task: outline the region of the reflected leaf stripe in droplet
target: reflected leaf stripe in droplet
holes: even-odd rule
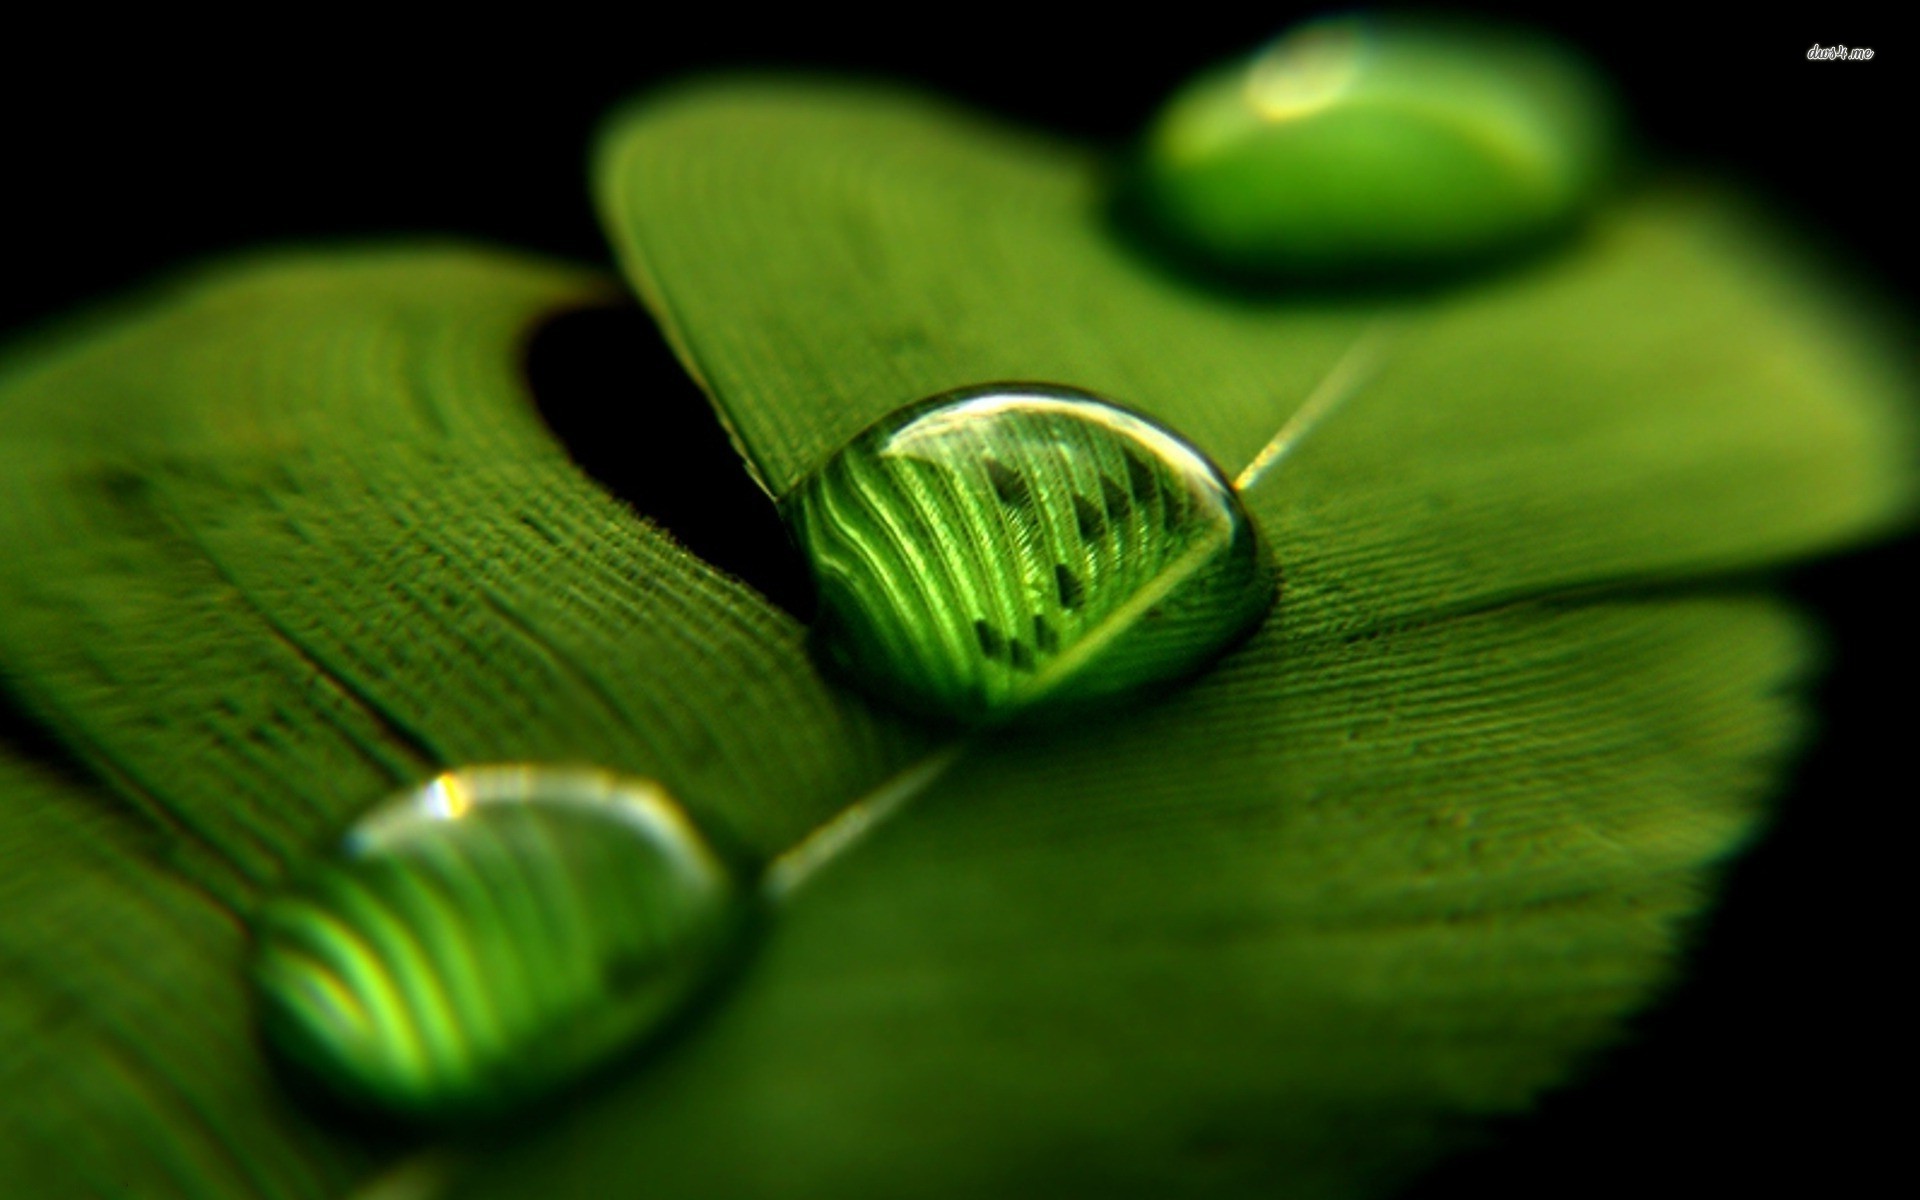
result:
[[[1075,491],[1097,496],[1105,527],[1102,537],[1090,545],[1080,542],[1082,560],[1098,563],[1112,575],[1114,592],[1127,592],[1152,573],[1162,555],[1143,512],[1122,529],[1111,511],[1107,511],[1103,485],[1120,461],[1136,462],[1124,449],[1093,436],[1091,431],[1069,425],[1065,431],[1076,443],[1081,455],[1064,456],[1069,469],[1083,464],[1093,477],[1075,480]],[[1149,466],[1143,470],[1156,498],[1164,493],[1155,474]]]
[[[1049,429],[1050,437],[1036,446],[1014,446],[1009,452],[1018,455],[1033,476],[1042,481],[1039,490],[1042,497],[1057,494],[1058,489],[1047,486],[1051,481],[1066,480],[1067,494],[1077,498],[1084,488],[1076,473],[1090,468],[1083,456],[1096,452],[1092,440],[1075,427]],[[1044,502],[1038,506],[1045,527],[1047,566],[1064,561],[1084,565],[1093,561],[1102,548],[1089,545],[1081,533],[1078,516],[1068,517],[1069,508],[1056,502]],[[1014,581],[1022,593],[1021,615],[1015,620],[1031,629],[1033,618],[1050,618],[1066,626],[1072,617],[1058,603],[1041,581],[1052,572],[1022,556],[1020,575]],[[1029,686],[1016,678],[1008,689],[1010,694],[1029,690]],[[1068,643],[1081,635],[1077,621],[1073,621]]]
[[[952,679],[960,685],[976,675],[981,657],[967,646],[963,630],[982,617],[992,625],[1003,646],[1012,640],[1006,597],[980,565],[991,552],[980,544],[980,531],[962,520],[956,537],[953,524],[943,520],[964,503],[955,479],[912,456],[884,450],[870,459],[874,476],[885,490],[872,493],[875,507],[902,512],[913,523],[916,542],[929,548],[929,553],[951,585],[950,589],[932,596],[924,614],[935,619],[939,628],[950,630],[962,650],[953,663]],[[847,464],[857,472],[868,464],[855,460]]]
[[[995,624],[1006,643],[1007,661],[1012,662],[1020,644],[1032,644],[1031,627],[1024,618],[1028,607],[1024,584],[1036,553],[1026,522],[1032,514],[1047,509],[1043,496],[1034,497],[1037,502],[1017,511],[999,500],[991,488],[982,488],[955,471],[930,472],[944,502],[963,511],[961,526],[967,530],[974,553],[968,567],[975,563],[1000,564],[999,569],[989,569],[979,576],[994,597],[999,615]],[[1022,462],[1018,467],[1024,479],[1031,468]],[[1005,569],[1007,562],[1014,565],[1012,572]]]
[[[478,927],[509,930],[511,936],[483,939],[483,943],[501,964],[488,974],[510,990],[511,1000],[500,1001],[506,1013],[496,1040],[502,1044],[537,1017],[544,994],[563,969],[569,940],[588,927],[569,925],[565,917],[543,913],[547,881],[540,865],[558,855],[558,849],[537,824],[521,821],[516,836],[535,840],[537,853],[517,854],[509,843],[487,861],[490,869],[509,873],[505,880],[490,881],[480,873],[478,859],[458,854],[455,846],[427,848],[445,853],[451,870],[460,870],[468,882],[464,895],[472,915],[455,911],[449,915],[448,929],[487,920]],[[472,835],[489,833],[485,828],[467,831]]]
[[[847,462],[849,490],[863,509],[874,516],[876,528],[886,531],[883,540],[897,554],[913,559],[912,568],[905,572],[908,586],[902,587],[896,578],[879,577],[884,585],[880,600],[894,603],[910,593],[919,599],[921,607],[880,611],[942,613],[950,602],[942,597],[963,596],[967,610],[991,614],[993,610],[977,591],[969,572],[956,565],[938,527],[899,483],[896,473],[903,469],[899,462],[880,457],[871,463],[856,461]],[[976,655],[969,638],[970,625],[938,620],[933,624],[950,655],[937,676],[948,685],[957,684],[966,678]]]
[[[1008,503],[990,489],[958,488],[972,515],[987,538],[1011,548],[1011,560],[1018,565],[1010,585],[1018,589],[1031,578],[1038,559],[1050,553],[1051,538],[1047,518],[1048,507],[1034,491],[1029,464],[1021,463],[1016,468],[1026,487],[1025,499],[1018,505]],[[1017,627],[1018,614],[1009,617],[1009,636],[1029,636]]]
[[[933,600],[927,590],[935,573],[924,560],[921,549],[905,540],[863,488],[844,489],[808,489],[801,503],[818,506],[819,517],[808,524],[808,536],[842,541],[854,555],[857,563],[851,570],[842,567],[841,579],[848,591],[858,597],[857,605],[901,604],[909,591],[921,605],[931,606]],[[891,652],[904,662],[918,658],[917,648],[901,629],[885,623],[877,627]],[[950,675],[965,650],[953,642],[952,631],[942,626],[939,632],[949,657],[944,669]],[[873,515],[872,525],[857,519],[849,519],[843,500]],[[878,596],[865,595],[859,581],[867,577],[877,581],[882,590]],[[869,527],[884,532],[871,540],[861,532]],[[943,665],[926,662],[927,670],[939,674]],[[858,565],[864,564],[871,569],[862,573]],[[903,556],[914,556],[910,564]]]
[[[983,671],[981,639],[966,636],[976,621],[987,621],[997,650],[994,658],[1012,653],[1011,643],[1018,635],[1007,595],[994,585],[997,574],[982,567],[996,552],[981,543],[981,530],[968,516],[969,497],[950,473],[909,453],[888,448],[871,457],[850,454],[844,464],[850,481],[858,488],[868,479],[879,484],[865,493],[872,510],[898,512],[914,526],[910,534],[915,548],[924,547],[950,586],[943,594],[926,594],[927,605],[917,613],[941,632],[943,642],[958,647],[945,678],[949,687],[960,688],[983,682],[994,687],[992,672]],[[917,614],[912,609],[888,610],[908,623]],[[890,531],[900,527],[888,521]]]
[[[1173,500],[1175,491],[1167,486],[1162,471],[1143,461],[1125,445],[1103,444],[1088,431],[1079,431],[1080,440],[1100,466],[1095,480],[1090,482],[1089,491],[1098,489],[1104,507],[1106,487],[1116,473],[1137,473],[1136,483],[1147,492],[1127,529],[1118,529],[1112,513],[1107,511],[1107,523],[1113,534],[1097,544],[1101,555],[1113,565],[1122,582],[1119,590],[1130,592],[1158,574],[1167,556],[1159,534],[1173,529],[1177,523]]]
[[[462,852],[459,846],[422,839],[409,845],[409,853],[433,865],[423,878],[417,874],[396,875],[397,884],[418,889],[429,906],[414,913],[422,929],[457,929],[464,925],[511,930],[511,936],[482,939],[439,937],[432,940],[437,955],[448,962],[458,961],[462,969],[445,973],[446,982],[459,988],[456,1001],[460,1018],[472,1031],[465,1041],[503,1044],[537,1012],[539,992],[554,978],[560,948],[551,940],[557,923],[540,921],[525,900],[540,895],[534,859],[506,852],[508,847],[488,851],[484,860],[492,870],[510,872],[506,879],[489,884],[479,873],[480,856]],[[499,842],[485,829],[470,829],[467,838]]]
[[[368,1004],[357,988],[349,985],[352,976],[337,969],[331,962],[289,949],[285,955],[290,968],[288,973],[297,978],[296,991],[285,1001],[289,1008],[304,1014],[306,1020],[348,1028],[360,1044],[396,1036],[397,1031],[383,1024],[384,1012]]]
[[[365,903],[356,913],[378,912],[384,915],[375,927],[378,944],[386,951],[383,967],[395,976],[408,1005],[412,1028],[430,1066],[429,1079],[444,1080],[455,1070],[460,1056],[474,1040],[468,1030],[482,1019],[458,989],[458,977],[446,969],[445,953],[428,934],[441,927],[444,912],[433,898],[432,873],[424,880],[411,873],[389,872],[363,884],[348,885]]]
[[[450,1078],[457,1071],[460,1058],[475,1042],[480,1015],[473,1010],[457,979],[446,970],[445,954],[432,934],[437,929],[440,915],[431,904],[432,884],[411,873],[365,889],[371,903],[386,911],[395,931],[395,946],[405,946],[404,952],[387,966],[402,977],[402,988],[413,1007],[416,1031],[427,1046],[436,1078]]]
[[[583,902],[578,884],[585,881],[558,869],[564,852],[553,828],[529,820],[517,820],[510,839],[506,828],[477,830],[494,835],[501,844],[498,859],[519,875],[514,884],[498,890],[504,907],[524,915],[525,925],[511,939],[490,939],[509,962],[506,975],[521,974],[532,981],[529,1010],[522,1015],[508,1036],[521,1035],[541,1021],[538,1009],[547,1007],[548,998],[571,988],[594,986],[589,960],[574,948],[608,943],[606,926],[595,918],[594,906]],[[475,892],[492,890],[478,871],[479,862],[470,860]]]
[[[1044,581],[1051,581],[1056,564],[1075,564],[1078,569],[1076,577],[1091,581],[1092,573],[1086,570],[1086,555],[1075,530],[1071,528],[1057,505],[1043,503],[1037,506],[1037,514],[1045,533],[1045,564],[1035,564],[1037,576]],[[1071,456],[1059,445],[1045,447],[1046,461],[1033,461],[1031,455],[1023,454],[1029,461],[1028,470],[1038,477],[1057,478],[1071,466]],[[1079,635],[1079,621],[1057,604],[1047,604],[1048,608],[1057,615],[1062,624],[1071,629],[1068,639]],[[1044,597],[1050,589],[1043,583],[1040,596]]]
[[[987,491],[971,485],[961,472],[944,469],[921,472],[919,492],[908,489],[907,499],[925,498],[921,506],[927,525],[962,528],[969,553],[959,573],[976,582],[993,602],[994,621],[1008,645],[1009,662],[1016,643],[1029,639],[1025,619],[1027,607],[1022,587],[1024,571],[1030,557],[1017,526],[1005,520],[1006,511]],[[964,665],[972,673],[982,669],[977,658],[969,658]],[[1046,508],[1043,488],[1037,508]],[[1005,570],[1008,562],[1015,564],[1015,571]],[[955,613],[955,620],[964,620],[964,613]]]
[[[301,967],[349,982],[366,1019],[361,1026],[378,1031],[384,1043],[399,1052],[404,1069],[415,1079],[426,1079],[429,1070],[423,1046],[415,1037],[406,999],[385,964],[384,956],[359,927],[309,902],[275,911],[269,928],[274,936],[292,940],[296,950],[292,964],[275,960],[262,975],[265,982],[286,996],[288,986],[295,1011],[313,1012],[305,998],[313,995],[313,985]]]
[[[295,928],[306,935],[305,949],[314,959],[352,981],[356,990],[370,997],[369,1013],[381,1030],[392,1037],[394,1045],[402,1049],[406,1063],[423,1078],[431,1074],[428,1047],[415,1033],[416,1018],[403,981],[391,971],[391,951],[380,942],[378,926],[372,926],[349,905],[328,897],[344,917],[311,904],[300,906]]]
[[[967,487],[961,473],[944,467],[915,470],[916,480],[904,481],[896,474],[897,496],[916,513],[923,527],[938,538],[938,531],[959,529],[963,560],[949,572],[965,582],[972,612],[986,611],[1005,645],[1005,660],[1010,670],[1017,670],[1026,651],[1025,608],[1020,592],[1020,574],[1005,568],[1009,560],[1018,567],[1023,561],[1016,537],[997,543],[992,532],[1001,526],[999,508],[978,488]],[[1018,678],[1004,677],[974,654],[959,662],[959,685],[985,686],[998,699],[1018,690]],[[968,610],[949,604],[934,613],[955,626],[966,623]],[[906,455],[898,461],[903,465],[916,460]],[[942,540],[934,543],[946,548],[953,542]],[[945,553],[941,557],[951,562],[953,556]]]
[[[838,538],[847,556],[872,563],[872,559],[864,557],[870,552],[860,542],[856,534],[846,532],[824,537],[821,546],[822,558],[816,569],[820,572],[819,586],[823,604],[831,604],[836,593],[848,597],[847,604],[856,605],[867,602],[862,596],[859,568],[835,553],[834,539]],[[885,652],[901,661],[913,661],[918,649],[903,639],[901,631],[891,625],[876,628],[876,634],[882,641]],[[823,523],[830,519],[835,507],[835,501],[823,497],[819,502]],[[847,530],[854,528],[850,525],[841,527]]]
[[[395,911],[371,884],[356,880],[341,880],[325,895],[367,936],[372,965],[390,980],[403,1036],[401,1045],[418,1050],[422,1080],[438,1082],[445,1076],[446,1065],[459,1050],[459,1041],[451,1035],[443,1018],[449,1002],[432,980],[431,956],[415,937],[404,914]]]
[[[424,872],[384,872],[364,883],[367,900],[388,914],[394,933],[394,945],[406,948],[387,968],[401,977],[401,989],[409,998],[419,1039],[425,1044],[437,1078],[448,1076],[476,1040],[472,1026],[498,1020],[493,1004],[457,970],[450,970],[456,959],[469,969],[476,965],[471,957],[431,934],[445,928],[455,897],[441,897],[439,888],[448,882],[437,869]]]
[[[477,941],[495,959],[494,977],[527,982],[522,1005],[509,1011],[505,1020],[492,1027],[492,1038],[469,1037],[476,1048],[488,1046],[502,1050],[547,1026],[556,998],[581,993],[599,985],[588,957],[576,951],[578,947],[607,945],[611,940],[592,906],[584,903],[574,877],[554,871],[563,851],[548,828],[508,813],[499,828],[480,826],[465,832],[493,843],[486,856],[448,854],[461,860],[453,864],[463,886],[461,899],[468,911],[449,914],[447,930],[475,926],[480,897],[496,897],[515,925],[512,937],[438,938],[448,944]],[[484,987],[465,1016],[476,1019],[489,1003]],[[490,880],[482,871],[483,862],[487,870],[510,872],[505,880]],[[488,1028],[476,1020],[479,1031]]]
[[[960,585],[958,592],[966,598],[962,604],[938,604],[925,612],[942,628],[957,629],[970,621],[985,620],[993,632],[992,651],[978,647],[992,663],[1014,664],[1021,651],[1023,605],[1014,593],[1020,574],[1004,569],[1008,562],[1024,567],[1021,539],[1004,509],[987,498],[990,494],[963,485],[967,482],[945,464],[922,463],[912,450],[883,450],[878,461],[895,463],[893,501],[914,514],[916,522]],[[983,687],[994,700],[1014,686],[974,653],[965,654],[955,663],[954,685]],[[1044,483],[1034,479],[1032,467],[1018,447],[1009,447],[1019,471],[1039,488],[1037,511],[1047,512]],[[857,470],[860,458],[854,455],[848,465]],[[964,557],[955,565],[956,549]]]

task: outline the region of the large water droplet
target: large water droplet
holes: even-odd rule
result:
[[[333,855],[289,890],[265,903],[257,918],[254,972],[265,1033],[277,1051],[351,1101],[425,1117],[499,1111],[566,1082],[663,1023],[707,983],[741,931],[749,905],[737,881],[669,795],[655,784],[591,770],[504,766],[453,771],[376,809],[353,827]]]
[[[864,432],[785,498],[783,509],[813,569],[820,600],[818,644],[832,663],[890,698],[926,712],[978,723],[1066,710],[1134,693],[1199,669],[1257,626],[1273,602],[1274,580],[1251,522],[1232,487],[1200,452],[1151,421],[1082,391],[1051,385],[1011,383],[964,388],[901,410]]]
[[[1396,272],[1444,266],[1524,245],[1569,223],[1595,196],[1612,165],[1615,121],[1605,87],[1581,59],[1542,39],[1495,27],[1388,18],[1346,17],[1305,24],[1250,60],[1204,75],[1171,99],[1150,131],[1140,179],[1142,198],[1161,231],[1219,265],[1235,271],[1321,276]]]

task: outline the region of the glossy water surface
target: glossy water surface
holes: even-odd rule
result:
[[[1075,388],[1009,382],[961,389],[903,409],[864,432],[788,496],[782,507],[812,567],[819,592],[818,645],[832,664],[886,696],[922,711],[970,722],[996,722],[1120,699],[1200,669],[1256,626],[1272,604],[1276,586],[1258,537],[1234,490],[1199,451],[1147,419]]]
[[[1429,269],[1516,248],[1568,224],[1592,200],[1609,173],[1614,143],[1612,105],[1603,84],[1577,57],[1543,40],[1492,27],[1373,17],[1347,17],[1308,23],[1251,59],[1204,75],[1170,100],[1149,134],[1139,178],[1146,210],[1166,236],[1229,270],[1327,276]]]
[[[258,913],[254,974],[265,1035],[282,1055],[350,1101],[427,1117],[506,1109],[581,1074],[661,1024],[705,984],[741,930],[745,903],[738,882],[660,786],[593,770],[508,766],[451,771],[373,811],[353,827],[332,855]]]

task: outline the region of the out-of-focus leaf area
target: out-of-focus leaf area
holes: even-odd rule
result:
[[[1285,1196],[1691,1195],[1776,1181],[1857,1191],[1894,1116],[1872,1107],[1864,1072],[1888,1031],[1896,840],[1885,789],[1914,642],[1892,597],[1912,556],[1916,399],[1890,152],[1850,120],[1889,102],[1894,53],[1868,29],[1685,29],[1663,14],[1555,26],[1618,84],[1638,147],[1589,221],[1518,257],[1412,283],[1229,283],[1146,244],[1116,216],[1114,185],[1155,106],[1193,72],[1256,47],[1287,14],[1126,30],[978,11],[928,34],[705,16],[674,38],[541,12],[517,28],[326,31],[236,59],[174,29],[119,65],[53,42],[45,80],[6,83],[20,128],[0,409],[0,1194],[51,1198]],[[481,1126],[392,1124],[321,1100],[259,1044],[245,970],[252,913],[368,806],[448,765],[582,762],[659,780],[732,856],[762,865],[905,777],[926,786],[775,906],[736,973],[684,1022],[562,1097]],[[1000,378],[1066,383],[1118,399],[1184,435],[1234,476],[1319,396],[1339,403],[1243,491],[1284,578],[1278,607],[1254,636],[1189,685],[1079,724],[958,736],[853,692],[809,653],[810,585],[772,503],[872,421],[935,392]],[[1872,62],[1809,61],[1806,38],[1877,48]]]

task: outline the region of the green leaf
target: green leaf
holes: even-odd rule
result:
[[[2,764],[0,1063],[0,1194],[335,1197],[396,1164],[452,1162],[456,1190],[484,1196],[1369,1194],[1401,1181],[1491,1113],[1515,1111],[1607,1044],[1667,976],[1716,865],[1745,837],[1800,724],[1790,691],[1811,663],[1807,630],[1778,602],[1740,589],[1590,588],[1758,566],[1886,524],[1908,492],[1896,382],[1824,296],[1709,201],[1647,200],[1537,270],[1430,299],[1263,302],[1219,296],[1137,262],[1108,237],[1092,160],[892,93],[746,84],[642,109],[610,142],[621,232],[654,304],[774,490],[784,490],[870,419],[933,390],[1002,376],[1055,377],[1147,408],[1236,470],[1328,379],[1353,394],[1249,493],[1290,577],[1279,618],[1192,687],[1086,726],[944,744],[821,680],[793,620],[691,557],[580,476],[530,411],[516,350],[541,316],[606,296],[598,276],[499,253],[447,246],[270,257],[220,268],[13,354],[0,370],[0,658],[9,686],[95,777],[85,784]],[[356,812],[443,762],[582,760],[661,779],[701,821],[774,866],[783,909],[734,991],[677,1038],[556,1111],[474,1135],[445,1159],[297,1108],[269,1077],[245,1012],[242,923],[259,896]],[[897,802],[893,817],[830,857],[808,831]]]
[[[997,378],[1039,379],[1099,390],[1169,422],[1234,469],[1257,462],[1300,411],[1333,413],[1249,494],[1289,575],[1279,619],[1209,679],[1165,704],[1050,739],[971,746],[963,767],[799,904],[742,997],[659,1070],[485,1174],[493,1196],[535,1185],[569,1195],[630,1172],[657,1194],[981,1194],[1059,1184],[1106,1194],[1225,1190],[1350,1195],[1403,1178],[1469,1114],[1515,1109],[1605,1043],[1662,978],[1679,920],[1703,900],[1704,868],[1735,847],[1794,726],[1780,693],[1808,656],[1792,619],[1763,600],[1659,595],[1647,585],[1750,569],[1884,529],[1910,501],[1908,385],[1850,305],[1759,221],[1705,190],[1654,191],[1607,214],[1585,239],[1520,271],[1426,296],[1257,298],[1211,291],[1138,256],[1109,226],[1101,164],[1091,156],[886,89],[744,81],[659,97],[617,120],[602,147],[601,202],[627,269],[770,492],[783,495],[868,423],[925,395]],[[752,1157],[687,1153],[720,1130]]]
[[[1512,608],[1374,639],[1293,645],[1272,626],[1211,676],[1165,703],[1061,734],[976,746],[937,787],[799,894],[734,996],[670,1054],[473,1171],[472,1195],[592,1198],[622,1179],[649,1197],[1369,1195],[1401,1183],[1479,1115],[1512,1111],[1619,1035],[1621,1018],[1669,976],[1683,918],[1703,898],[1711,865],[1739,841],[1797,720],[1782,690],[1806,660],[1804,633],[1787,612],[1763,599],[1698,599]]]
[[[742,83],[671,94],[618,119],[604,141],[599,182],[604,212],[625,265],[773,493],[782,494],[854,433],[896,407],[949,388],[1006,378],[1082,386],[1147,412],[1207,450],[1229,474],[1242,470],[1323,384],[1354,393],[1343,408],[1247,493],[1288,580],[1280,616],[1295,636],[1358,628],[1578,585],[1739,569],[1817,550],[1880,528],[1911,502],[1909,383],[1839,295],[1725,198],[1686,188],[1652,193],[1617,207],[1578,243],[1511,274],[1422,297],[1235,296],[1167,275],[1109,228],[1103,165],[1087,152],[1000,129],[909,93],[819,84]]]
[[[168,868],[163,848],[113,803],[41,770],[0,757],[0,896],[8,917],[0,929],[0,1085],[9,1097],[0,1116],[0,1188],[19,1196],[321,1197],[338,1195],[373,1166],[381,1147],[348,1143],[313,1124],[266,1070],[252,1046],[250,1017],[238,970],[245,938],[230,909]]]
[[[706,824],[763,856],[781,849],[921,748],[924,738],[829,690],[812,675],[793,621],[677,548],[585,481],[537,421],[518,373],[518,343],[542,315],[607,299],[606,282],[588,273],[489,251],[448,247],[266,257],[209,271],[15,355],[0,389],[0,656],[17,696],[55,730],[106,786],[102,792],[29,779],[4,759],[0,870],[12,894],[0,941],[8,981],[0,996],[0,1072],[15,1099],[0,1126],[0,1194],[330,1197],[392,1150],[314,1120],[268,1083],[245,1000],[241,924],[259,896],[373,802],[445,764],[523,759],[590,762],[661,779]]]

